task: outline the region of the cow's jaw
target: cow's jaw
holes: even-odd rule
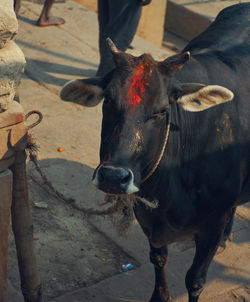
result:
[[[134,180],[134,175],[132,170],[121,167],[114,166],[106,164],[102,164],[95,170],[92,182],[97,188],[107,193],[112,194],[131,194],[139,191],[139,188],[135,185]]]

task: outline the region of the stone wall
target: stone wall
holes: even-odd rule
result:
[[[14,39],[17,33],[18,25],[16,17],[13,8],[13,0],[1,0],[0,9],[0,120],[1,118],[1,113],[7,110],[13,100],[18,86],[20,82],[21,77],[25,64],[25,59],[23,54],[19,47],[15,44]]]
[[[24,119],[24,114],[21,105],[14,100],[15,93],[20,82],[21,77],[25,64],[25,59],[23,53],[15,43],[14,39],[17,33],[18,25],[16,17],[13,8],[13,0],[0,0],[0,301],[5,302],[6,300],[8,281],[8,236],[10,228],[10,212],[12,200],[12,173],[8,168],[11,163],[13,164],[15,158],[13,148],[10,151],[10,140],[14,133],[12,127]]]

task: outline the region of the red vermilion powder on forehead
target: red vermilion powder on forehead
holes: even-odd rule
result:
[[[146,68],[149,66],[149,62],[141,62],[136,68],[134,72],[134,74],[132,78],[128,94],[129,103],[134,106],[138,105],[143,99],[144,94],[145,92],[145,88],[148,84],[148,76],[146,72]]]

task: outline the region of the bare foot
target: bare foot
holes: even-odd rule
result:
[[[48,18],[44,18],[40,17],[37,22],[37,26],[45,27],[46,26],[56,26],[61,25],[65,23],[65,20],[63,18],[52,16],[54,15],[50,15]]]
[[[20,0],[15,0],[14,3],[14,10],[17,17],[20,9],[21,3],[20,5]]]

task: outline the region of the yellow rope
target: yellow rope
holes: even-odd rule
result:
[[[163,145],[159,156],[158,159],[150,172],[146,177],[142,179],[141,183],[145,182],[148,178],[152,176],[152,175],[155,171],[159,165],[160,162],[163,156],[165,149],[168,139],[170,130],[170,121],[169,119],[166,131],[166,133]]]

